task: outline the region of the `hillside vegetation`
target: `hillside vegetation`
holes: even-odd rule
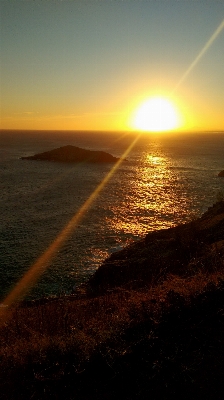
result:
[[[223,399],[224,379],[223,359],[224,354],[224,201],[214,204],[201,218],[189,223],[165,230],[149,233],[145,238],[110,256],[96,272],[87,284],[80,288],[74,295],[25,303],[11,309],[2,308],[1,338],[1,393],[4,399],[140,399]]]

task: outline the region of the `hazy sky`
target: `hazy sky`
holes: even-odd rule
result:
[[[26,0],[4,1],[0,2],[1,23],[0,28],[1,59],[0,90],[0,108],[1,128],[16,129],[95,129],[104,130],[129,129],[130,116],[141,101],[159,94],[174,100],[183,118],[183,128],[214,129],[224,129],[224,0],[63,0]]]

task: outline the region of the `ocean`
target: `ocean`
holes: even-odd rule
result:
[[[218,177],[218,173],[224,169],[224,132],[168,134],[164,135],[110,132],[32,131],[0,131],[0,259],[0,295],[2,300],[35,262],[55,240],[74,217],[79,213],[86,201],[91,200],[82,216],[57,249],[38,279],[29,290],[28,298],[36,299],[45,296],[52,296],[71,293],[77,285],[86,281],[110,254],[143,237],[149,231],[168,228],[187,221],[200,215],[224,193],[224,178]],[[74,164],[21,160],[22,157],[53,149],[69,144],[92,150],[103,150],[117,157],[125,156],[125,160],[116,168],[111,164]]]

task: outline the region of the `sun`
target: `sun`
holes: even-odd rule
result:
[[[174,105],[173,105],[172,101],[162,97],[153,97],[142,103],[137,109],[134,113],[132,121],[132,128],[144,131],[156,132],[160,132],[167,131],[178,128],[180,124],[180,119]]]

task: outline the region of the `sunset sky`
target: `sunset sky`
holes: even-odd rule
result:
[[[4,1],[0,2],[1,23],[0,28],[1,59],[0,66],[0,129],[123,130],[135,129],[130,121],[134,112],[142,102],[156,96],[172,100],[181,118],[179,130],[224,130],[224,0],[61,0]]]

